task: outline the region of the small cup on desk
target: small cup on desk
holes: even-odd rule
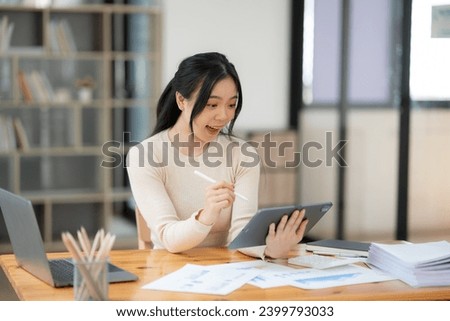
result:
[[[91,262],[74,260],[74,298],[78,301],[101,301],[108,300],[108,296],[109,284],[107,276],[108,272],[108,259],[103,259],[101,260],[95,260]]]

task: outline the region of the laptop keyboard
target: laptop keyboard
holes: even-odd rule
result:
[[[52,275],[55,280],[58,280],[71,283],[73,280],[73,275],[74,265],[70,259],[55,259],[49,261]],[[121,271],[123,270],[118,267],[108,262],[108,273],[114,272]]]
[[[73,274],[74,266],[72,262],[68,260],[63,259],[59,259],[57,260],[53,260],[49,261],[50,265],[50,269],[54,280],[60,280],[66,282],[72,282],[73,280]]]

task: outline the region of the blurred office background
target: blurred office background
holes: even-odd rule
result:
[[[113,19],[122,32],[111,32],[111,44],[123,44],[125,49],[116,48],[118,60],[136,60],[105,74],[120,83],[121,74],[135,89],[130,101],[123,100],[117,92],[104,89],[115,98],[101,100],[112,112],[106,121],[115,125],[108,138],[123,139],[129,145],[148,136],[154,123],[154,107],[157,95],[172,77],[182,59],[197,52],[216,51],[224,53],[235,65],[240,75],[244,93],[244,107],[235,127],[238,134],[248,139],[258,140],[268,133],[279,142],[292,141],[296,143],[289,155],[278,155],[277,168],[266,168],[262,174],[260,206],[327,201],[334,202],[333,210],[314,228],[311,238],[335,238],[371,241],[401,239],[416,241],[450,239],[450,81],[450,39],[442,35],[432,36],[432,6],[450,5],[450,1],[424,0],[191,0],[125,1],[89,1],[98,5],[125,4],[154,7],[157,18],[141,20],[130,13],[130,19]],[[85,176],[94,191],[89,197],[64,205],[54,189],[46,195],[45,190],[35,200],[42,225],[52,212],[51,229],[41,226],[44,234],[51,234],[45,246],[49,249],[58,249],[57,235],[64,229],[76,229],[85,224],[93,231],[101,225],[118,235],[117,247],[130,248],[137,245],[132,198],[129,192],[125,169],[92,168],[91,172],[76,167],[77,160],[65,168],[63,159],[56,165],[65,182]],[[27,152],[0,152],[0,187],[16,191],[22,191],[10,172],[18,171],[12,158],[21,157]],[[77,120],[88,124],[82,128],[88,132],[98,123],[102,124],[100,109],[94,106]],[[74,6],[84,1],[25,1],[31,4]],[[149,28],[156,28],[156,48],[140,47],[149,34]],[[1,252],[10,252],[4,224],[0,219]],[[0,19],[6,12],[20,20],[3,6],[15,6],[23,1],[0,1]],[[302,162],[294,168],[285,168],[284,162],[292,161],[292,153],[301,153]],[[149,62],[141,69],[139,50],[153,51]],[[97,154],[103,143],[98,135],[91,139]],[[86,167],[98,166],[98,158],[86,160]],[[4,67],[11,54],[0,53]],[[6,115],[13,107],[3,105],[0,112]],[[7,93],[9,85],[3,79],[0,89]],[[103,183],[98,186],[94,175],[103,176]],[[152,88],[140,91],[142,81]],[[154,76],[144,75],[140,70],[149,70]],[[112,180],[114,188],[104,185]],[[31,15],[25,14],[28,25]],[[102,215],[101,221],[91,219]]]

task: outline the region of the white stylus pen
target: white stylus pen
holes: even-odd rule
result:
[[[216,180],[196,170],[194,172],[197,176],[201,177],[207,181],[211,183],[216,183]],[[240,194],[235,192],[235,195],[240,198],[246,201],[248,201],[248,198]]]

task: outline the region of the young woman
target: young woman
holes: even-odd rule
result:
[[[243,101],[240,80],[233,64],[222,54],[213,52],[197,54],[182,61],[178,70],[161,95],[157,108],[157,123],[151,137],[130,149],[127,160],[127,167],[134,199],[149,227],[154,248],[161,248],[177,253],[194,247],[217,246],[227,246],[257,211],[260,165],[256,150],[247,143],[232,136],[233,126],[241,110]],[[286,215],[277,226],[271,225],[264,247],[241,249],[244,253],[258,257],[282,258],[287,256],[290,249],[302,239],[307,222],[303,220],[304,213],[296,212],[288,219]]]

